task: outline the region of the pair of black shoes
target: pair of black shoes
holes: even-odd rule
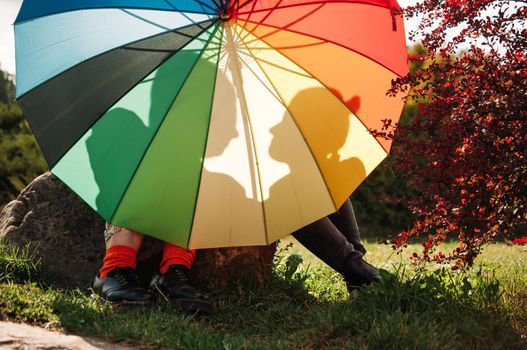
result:
[[[155,302],[156,298],[161,299],[178,306],[184,310],[192,312],[205,313],[212,313],[212,307],[206,295],[199,291],[193,281],[189,270],[186,266],[180,265],[172,265],[166,273],[157,273],[153,278],[148,289],[143,288],[140,284],[138,277],[134,269],[130,268],[115,268],[107,274],[106,278],[102,279],[96,276],[92,285],[94,292],[108,302],[115,304],[149,304]]]

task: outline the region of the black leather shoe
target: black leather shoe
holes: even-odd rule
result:
[[[94,280],[92,287],[95,293],[110,303],[121,304],[146,304],[154,302],[154,295],[142,287],[141,287],[135,270],[131,268],[115,268],[106,275],[106,278],[102,279],[97,275]]]
[[[345,265],[346,271],[344,275],[348,287],[348,291],[352,291],[363,286],[368,285],[379,282],[382,280],[378,269],[373,266],[365,261],[362,257],[357,258],[351,258],[347,260]]]
[[[209,301],[207,296],[196,287],[192,279],[189,269],[183,265],[172,265],[166,273],[157,273],[153,278],[150,284],[150,290],[157,293],[163,299],[178,306],[187,311],[203,313],[209,314],[212,313],[212,306]]]

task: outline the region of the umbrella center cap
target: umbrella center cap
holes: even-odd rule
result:
[[[227,22],[230,21],[231,17],[231,10],[230,12],[227,8],[226,10],[223,10],[220,14],[220,18],[223,22]]]

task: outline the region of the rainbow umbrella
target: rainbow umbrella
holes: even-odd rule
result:
[[[222,0],[25,0],[15,23],[17,66],[17,96],[52,171],[107,221],[186,247],[199,248],[268,244],[336,210],[389,152],[390,142],[373,136],[368,129],[380,129],[383,119],[399,116],[403,100],[385,96],[391,80],[408,72],[402,17],[394,15],[398,3],[390,0],[321,1]]]

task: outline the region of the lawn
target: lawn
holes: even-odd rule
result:
[[[61,290],[45,285],[38,277],[38,267],[29,263],[22,252],[6,252],[0,245],[0,318],[32,323],[80,335],[95,335],[111,341],[130,343],[148,348],[195,349],[311,349],[328,348],[377,349],[527,349],[527,250],[521,247],[509,247],[502,243],[488,246],[469,272],[461,272],[430,265],[419,271],[409,266],[407,257],[419,246],[413,246],[399,255],[386,246],[368,242],[366,259],[383,269],[384,283],[358,290],[349,301],[345,285],[339,276],[320,262],[291,239],[281,241],[281,251],[277,254],[274,279],[266,289],[250,290],[240,285],[227,292],[211,294],[216,311],[213,316],[201,317],[182,313],[164,304],[151,307],[118,308],[103,304],[89,297],[89,290]],[[445,252],[454,246],[445,244]]]

